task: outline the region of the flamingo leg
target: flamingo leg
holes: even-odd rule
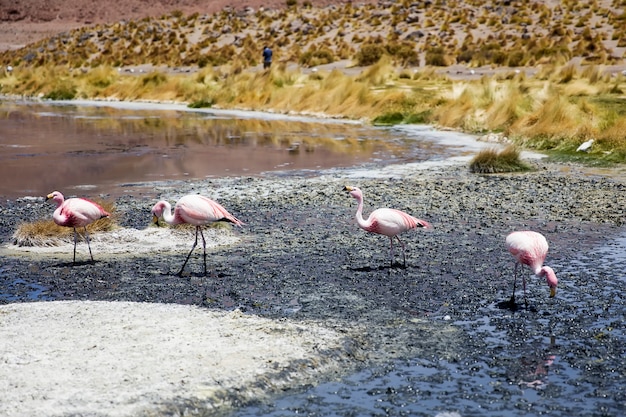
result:
[[[528,308],[528,306],[526,294],[526,284],[525,275],[522,276],[523,283],[523,287],[524,299],[525,307]]]
[[[405,269],[406,267],[406,258],[405,249],[405,245],[400,239],[398,235],[395,235],[396,238],[400,244],[402,248],[403,258],[403,262]]]
[[[204,269],[204,276],[208,275],[207,274],[206,255],[206,243],[205,238],[203,234],[202,230],[199,226],[198,229],[202,238],[203,246],[203,251]]]
[[[515,263],[514,274],[514,279],[513,292],[510,301],[511,304],[514,304],[515,302],[516,281],[517,279],[517,271],[519,263],[517,262]]]
[[[88,232],[86,226],[84,227],[85,233],[85,237],[87,242],[90,255],[92,262],[94,262],[94,260],[90,246],[90,241]]]
[[[183,264],[180,270],[177,275],[180,276],[182,276],[183,271],[193,251],[197,245],[198,241],[198,232],[199,228],[197,225],[196,230],[196,235],[194,243]]]
[[[393,250],[393,236],[391,236],[390,239],[390,268],[394,267],[393,266],[393,257],[394,259]]]
[[[77,262],[76,261],[76,254],[77,236],[77,231],[75,227],[73,228],[74,232],[74,242],[73,259],[73,263]]]

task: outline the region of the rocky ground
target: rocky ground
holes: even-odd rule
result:
[[[342,173],[314,178],[237,178],[198,183],[162,183],[156,189],[161,197],[173,201],[185,192],[198,192],[218,198],[234,214],[247,223],[243,230],[224,231],[240,238],[239,243],[209,249],[209,276],[203,277],[200,251],[196,251],[183,278],[175,276],[187,250],[161,253],[111,254],[95,252],[96,262],[71,265],[69,255],[24,255],[5,248],[0,292],[5,303],[49,299],[189,304],[217,311],[240,311],[270,319],[312,323],[345,335],[344,346],[336,355],[336,367],[318,378],[331,379],[356,368],[400,357],[438,358],[460,364],[479,353],[492,358],[487,338],[452,323],[476,323],[492,319],[515,347],[548,330],[564,346],[577,347],[561,359],[582,370],[581,378],[599,386],[586,400],[609,399],[606,415],[616,415],[626,398],[619,376],[626,374],[623,347],[623,300],[618,299],[626,284],[622,279],[607,280],[606,263],[595,265],[592,250],[622,233],[626,203],[625,184],[572,167],[541,165],[535,173],[510,175],[470,175],[462,165],[430,171],[407,171],[403,178],[370,179],[342,177]],[[513,262],[503,245],[505,234],[518,228],[542,231],[552,246],[546,263],[556,269],[560,284],[556,299],[549,299],[547,285],[536,278],[529,279],[529,310],[521,309],[522,329],[505,302],[511,293]],[[403,235],[408,248],[407,267],[388,267],[388,242],[385,237],[366,235],[354,222],[355,201],[341,191],[347,182],[364,189],[366,214],[375,207],[388,206],[405,210],[434,224],[433,232],[419,230]],[[3,242],[8,242],[19,221],[49,215],[49,206],[19,199],[3,204],[0,231]],[[155,200],[126,197],[117,202],[121,227],[145,229],[149,221],[148,209]],[[174,409],[191,404],[202,407],[202,398],[177,398],[165,407]],[[558,409],[565,415],[577,408],[568,402],[569,392],[561,392]],[[228,401],[234,405],[250,403],[244,387]],[[494,401],[487,393],[472,392],[477,401]],[[623,270],[624,259],[611,265],[618,276]],[[609,327],[598,328],[599,323],[610,323]]]

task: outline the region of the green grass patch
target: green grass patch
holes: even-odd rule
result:
[[[214,100],[210,99],[204,99],[196,101],[195,101],[189,104],[188,107],[191,108],[208,108],[212,107],[215,103]]]
[[[406,114],[402,112],[391,112],[380,115],[376,117],[372,120],[372,123],[377,126],[388,126],[400,124],[427,124],[431,122],[432,110],[426,110],[421,112]]]
[[[432,110],[426,110],[424,111],[410,114],[405,118],[404,123],[411,124],[427,124],[431,122]]]
[[[562,162],[575,163],[589,167],[610,168],[624,163],[626,156],[623,152],[617,151],[606,153],[591,153],[568,151],[553,150],[545,152],[548,156],[547,160],[550,162],[564,163]]]
[[[612,112],[620,116],[626,116],[626,98],[622,97],[618,97],[609,95],[601,95],[587,99],[592,103],[596,105],[601,109],[608,113],[608,112]]]
[[[55,89],[44,95],[44,99],[55,100],[71,100],[75,98],[77,93],[76,89],[71,86],[63,86]]]
[[[405,118],[401,112],[389,112],[391,113],[386,113],[382,115],[375,117],[372,121],[373,124],[379,126],[387,126],[399,124],[403,122]]]

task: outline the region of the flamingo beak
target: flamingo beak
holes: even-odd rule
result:
[[[53,195],[52,194],[48,194],[46,197],[45,201],[47,201],[52,198],[53,198]]]
[[[555,297],[556,293],[556,287],[551,287],[550,290],[550,298],[551,298]]]
[[[344,186],[343,191],[345,191],[349,192],[353,190],[354,188],[350,186]]]
[[[160,226],[158,217],[157,216],[153,214],[153,220],[154,224],[157,224],[155,225]]]

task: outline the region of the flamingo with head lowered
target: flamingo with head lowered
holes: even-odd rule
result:
[[[151,211],[155,222],[158,226],[158,220],[161,216],[168,224],[173,225],[186,223],[196,226],[196,234],[195,241],[180,270],[177,275],[181,276],[186,265],[190,257],[198,242],[198,233],[202,237],[204,262],[204,272],[205,276],[207,272],[206,261],[206,243],[205,238],[202,232],[202,226],[219,221],[229,222],[241,227],[244,223],[239,220],[231,214],[222,206],[218,203],[206,197],[199,195],[186,195],[176,203],[173,215],[171,204],[166,201],[159,201],[153,206]]]
[[[88,246],[92,262],[94,261],[90,246],[89,235],[86,226],[102,218],[111,216],[111,215],[95,202],[81,198],[70,198],[66,200],[63,195],[59,191],[55,191],[47,195],[46,200],[52,200],[56,203],[57,207],[53,214],[53,219],[56,224],[62,226],[74,228],[74,249],[73,262],[76,262],[77,227],[83,227],[85,232],[85,236]]]
[[[363,217],[363,192],[358,188],[349,186],[345,186],[344,191],[357,200],[358,205],[355,217],[359,226],[364,230],[368,232],[384,235],[390,237],[390,255],[391,265],[393,268],[393,239],[396,238],[402,247],[403,257],[403,264],[406,268],[406,262],[405,245],[400,239],[398,235],[411,229],[418,228],[432,229],[432,225],[426,221],[414,217],[400,210],[388,208],[380,208],[373,211],[366,220]]]
[[[517,231],[509,234],[506,238],[506,244],[509,251],[516,260],[514,275],[514,280],[513,293],[510,300],[511,305],[515,303],[515,295],[518,264],[528,265],[535,275],[545,279],[550,289],[550,297],[555,297],[558,281],[554,271],[551,267],[543,265],[549,248],[547,241],[542,234],[532,231]],[[526,284],[525,277],[523,274],[523,284],[525,305],[527,306],[526,293]]]

